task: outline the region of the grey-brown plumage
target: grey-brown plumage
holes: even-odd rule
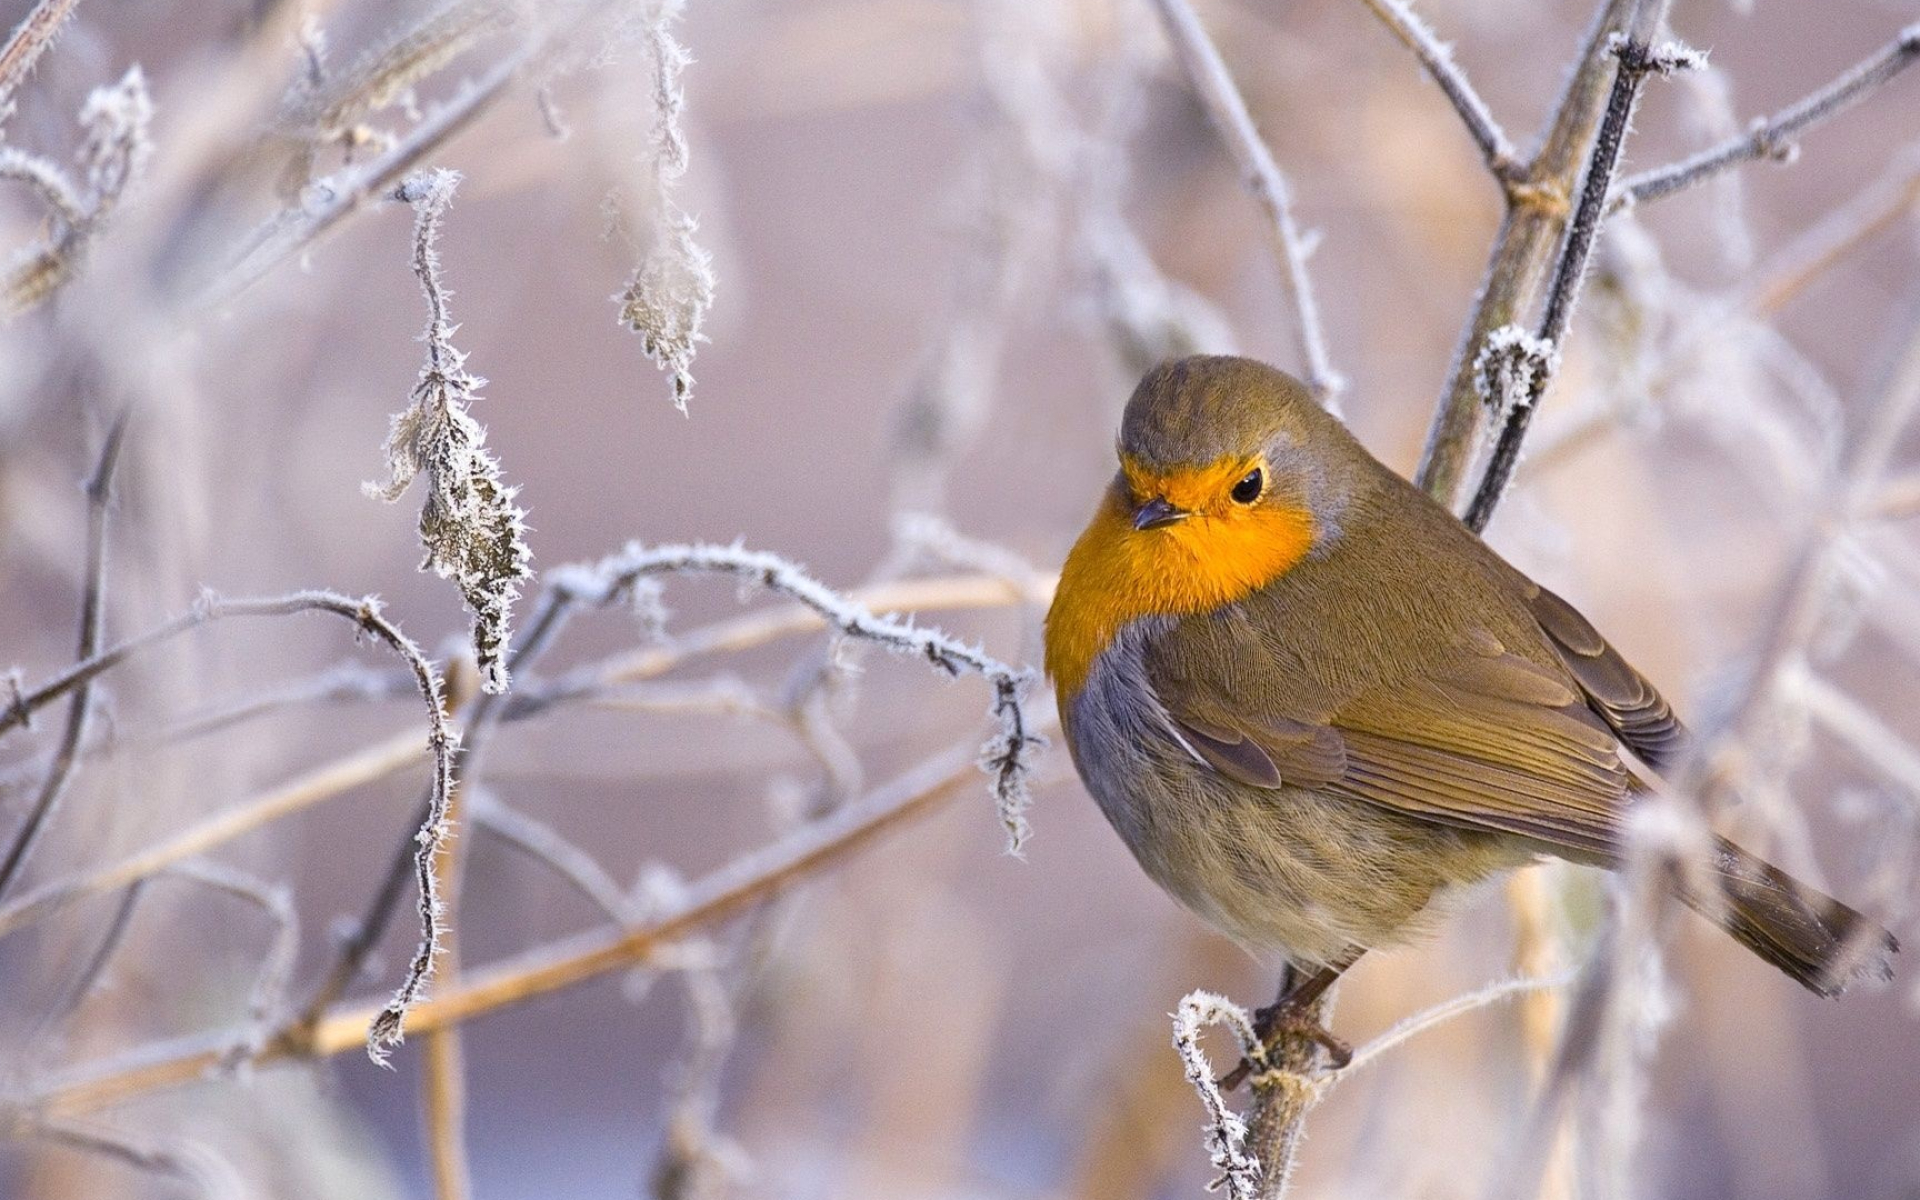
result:
[[[1242,943],[1336,971],[1366,950],[1411,937],[1436,893],[1546,855],[1612,868],[1622,861],[1623,816],[1639,788],[1622,748],[1657,770],[1682,753],[1687,733],[1659,692],[1563,600],[1526,579],[1442,508],[1375,460],[1289,376],[1244,358],[1190,358],[1150,372],[1128,404],[1120,437],[1124,470],[1068,564],[1049,624],[1049,668],[1060,681],[1063,727],[1085,783],[1147,872],[1182,902]],[[1721,839],[1711,864],[1725,895],[1684,897],[1757,953],[1814,991],[1834,995],[1861,973],[1888,975],[1895,940],[1867,918]],[[1297,555],[1272,577],[1241,588],[1210,554],[1248,554],[1266,528],[1285,530],[1291,512],[1310,530]],[[1182,571],[1205,574],[1229,599],[1188,608]],[[1218,476],[1238,491],[1198,504],[1187,481]],[[1073,658],[1089,627],[1104,639],[1086,667]],[[1087,611],[1119,604],[1110,634]]]

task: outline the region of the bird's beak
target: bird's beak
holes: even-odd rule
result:
[[[1133,526],[1137,531],[1159,528],[1174,524],[1185,519],[1192,514],[1187,511],[1176,507],[1163,498],[1155,497],[1135,510],[1132,521]]]

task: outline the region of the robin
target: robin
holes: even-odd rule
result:
[[[1372,457],[1293,377],[1244,357],[1190,357],[1151,370],[1126,405],[1119,441],[1120,470],[1066,561],[1046,624],[1046,664],[1079,776],[1147,874],[1185,906],[1249,950],[1283,952],[1295,983],[1261,1017],[1262,1037],[1286,1025],[1321,1039],[1341,1061],[1343,1046],[1312,1022],[1309,1006],[1368,950],[1409,941],[1436,895],[1548,856],[1607,868],[1622,864],[1625,815],[1646,787],[1625,754],[1656,771],[1677,761],[1689,736],[1664,698],[1570,605],[1514,569],[1444,508]],[[1681,899],[1813,992],[1832,997],[1862,975],[1889,977],[1896,939],[1872,921],[1725,839],[1713,840],[1709,867],[1719,895],[1681,885]]]

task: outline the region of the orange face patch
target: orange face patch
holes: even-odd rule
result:
[[[1062,695],[1071,695],[1083,685],[1095,659],[1127,623],[1144,616],[1198,614],[1238,601],[1283,575],[1308,553],[1315,533],[1311,514],[1303,508],[1269,499],[1255,504],[1237,504],[1228,493],[1260,461],[1231,456],[1195,469],[1155,473],[1123,459],[1123,485],[1117,481],[1067,559],[1047,623],[1046,667]],[[1158,497],[1191,515],[1165,527],[1136,530],[1133,526],[1134,505]]]

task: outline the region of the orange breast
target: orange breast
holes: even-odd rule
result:
[[[1167,528],[1134,531],[1125,488],[1115,485],[1067,558],[1046,624],[1046,671],[1064,698],[1081,689],[1096,659],[1125,625],[1143,616],[1200,614],[1240,600],[1283,575],[1303,558],[1313,543],[1313,520],[1306,510],[1268,503],[1248,508],[1208,509]]]

